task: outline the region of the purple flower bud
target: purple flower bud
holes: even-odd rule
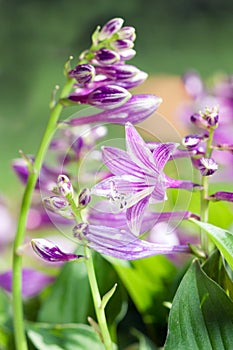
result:
[[[136,51],[133,49],[126,49],[128,50],[124,50],[120,52],[120,58],[122,61],[126,61],[131,59],[136,55]]]
[[[133,48],[134,44],[131,40],[126,39],[124,40],[119,39],[117,40],[116,40],[111,43],[111,47],[115,50],[120,51],[128,50]]]
[[[67,200],[62,197],[56,196],[52,196],[50,197],[46,197],[43,199],[43,203],[45,207],[49,210],[62,216],[68,219],[73,219],[74,217],[73,213]]]
[[[97,88],[90,93],[86,95],[79,95],[74,93],[69,96],[70,101],[80,102],[79,103],[89,104],[98,108],[105,109],[112,109],[120,106],[124,104],[131,96],[131,94],[125,89],[119,86],[115,85],[104,85]]]
[[[74,69],[69,72],[69,76],[76,79],[79,86],[82,87],[88,84],[94,80],[95,74],[95,67],[90,64],[81,64],[77,66]]]
[[[78,199],[79,206],[84,207],[85,207],[90,203],[91,199],[90,190],[88,188],[84,188],[80,193]]]
[[[124,63],[120,63],[118,64],[109,66],[105,66],[97,67],[97,69],[96,70],[98,74],[102,74],[106,76],[108,78],[112,80],[120,81],[134,77],[136,74],[140,72],[140,70],[136,67],[132,65],[122,64]]]
[[[154,95],[149,94],[141,95],[135,95],[130,98],[126,103],[119,107],[115,108],[111,110],[106,110],[97,114],[81,117],[74,118],[69,120],[68,124],[73,126],[89,124],[93,123],[104,122],[120,124],[125,124],[126,122],[130,122],[133,124],[138,123],[142,121],[148,117],[158,108],[162,101],[162,98]]]
[[[213,194],[209,197],[209,199],[218,201],[222,200],[223,201],[233,202],[233,193],[231,192],[220,191],[218,192],[217,192]]]
[[[123,81],[118,81],[118,85],[119,85],[127,89],[131,89],[141,84],[148,78],[148,74],[142,71],[139,71],[137,74],[130,78],[126,79]]]
[[[197,113],[193,114],[190,118],[191,122],[198,127],[204,129],[209,129],[209,125],[207,121],[202,118],[199,113]]]
[[[123,40],[127,39],[133,41],[135,41],[136,37],[135,28],[131,26],[125,26],[119,30],[118,33],[118,38]]]
[[[207,108],[203,111],[205,112],[200,112],[201,117],[205,120],[206,120],[209,126],[213,127],[215,126],[216,128],[218,123],[219,117],[219,113],[217,105],[212,108]]]
[[[203,140],[203,136],[199,135],[190,134],[190,135],[185,136],[182,141],[183,145],[188,149],[191,150],[195,148],[196,148],[197,145]]]
[[[198,168],[200,171],[202,176],[209,176],[213,174],[217,171],[218,168],[218,164],[211,158],[205,158],[203,157],[199,159],[199,164]]]
[[[48,240],[41,238],[39,239],[35,239],[31,240],[31,244],[33,249],[37,255],[41,257],[44,260],[48,262],[63,262],[73,260],[75,260],[83,257],[82,255],[78,255],[69,253],[66,253],[60,250],[60,248],[52,242]]]
[[[85,235],[88,233],[89,229],[89,225],[85,223],[81,223],[77,225],[73,228],[73,235],[76,239],[77,238],[85,244],[87,243],[87,239],[86,241]]]
[[[69,179],[66,175],[59,175],[57,181],[58,190],[60,194],[64,197],[69,198],[73,198],[73,187]]]
[[[98,63],[102,65],[111,65],[119,61],[121,57],[120,56],[117,52],[107,49],[103,48],[95,52],[95,58]]]
[[[107,22],[102,28],[99,33],[98,38],[99,41],[103,41],[103,40],[111,38],[111,36],[120,30],[124,22],[124,20],[120,18],[114,18]]]

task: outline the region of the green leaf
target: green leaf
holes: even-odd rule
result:
[[[40,322],[59,323],[85,323],[87,319],[90,300],[90,292],[88,278],[84,263],[69,262],[64,264],[58,276],[49,293],[45,298],[40,309],[38,319]]]
[[[82,350],[87,350],[91,349],[100,350],[104,350],[104,347],[102,343],[95,332],[89,326],[80,324],[54,325],[36,323],[27,324],[27,334],[29,338],[37,350],[75,350],[73,349]]]
[[[156,350],[157,348],[145,335],[137,330],[134,329],[132,333],[137,337],[139,341],[138,350]]]
[[[193,222],[198,226],[205,230],[207,234],[214,243],[219,250],[223,255],[226,260],[230,266],[233,271],[233,233],[230,232],[226,230],[210,224],[197,221],[197,220],[192,219],[191,221]]]
[[[217,249],[209,256],[209,257],[203,266],[203,269],[207,275],[222,287],[230,298],[233,300],[233,282],[226,269],[225,265],[226,265],[225,261],[222,256]]]
[[[169,350],[177,349],[182,350],[192,349],[193,350],[223,350],[232,348],[233,340],[233,303],[227,296],[221,287],[220,287],[205,274],[196,259],[185,275],[178,289],[172,305],[169,317],[168,334],[164,349]]]

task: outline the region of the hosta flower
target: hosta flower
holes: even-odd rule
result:
[[[63,262],[72,260],[76,260],[83,257],[82,255],[79,255],[71,253],[67,253],[63,251],[56,245],[52,242],[46,239],[40,238],[39,239],[35,239],[31,240],[31,244],[33,249],[37,255],[41,257],[44,260],[48,262]]]
[[[95,185],[92,189],[92,194],[109,198],[117,212],[126,208],[126,215],[129,228],[134,234],[140,231],[143,215],[150,201],[154,202],[158,202],[166,200],[166,188],[191,188],[195,185],[189,181],[175,180],[170,178],[164,174],[163,169],[177,145],[173,143],[159,144],[152,152],[133,126],[127,122],[125,131],[126,133],[126,151],[111,147],[103,147],[103,162],[114,175],[106,179]]]
[[[159,244],[151,243],[141,240],[133,235],[129,230],[124,230],[124,229],[95,225],[80,224],[75,226],[73,230],[74,236],[82,243],[92,249],[102,254],[125,260],[136,260],[159,254],[172,254],[177,252],[188,253],[190,252],[188,245],[179,245]]]

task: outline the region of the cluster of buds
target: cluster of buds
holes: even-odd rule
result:
[[[148,75],[134,66],[124,63],[136,55],[134,48],[134,41],[136,37],[134,28],[129,26],[123,27],[123,19],[119,18],[115,18],[107,22],[102,28],[98,27],[92,36],[92,44],[89,50],[84,51],[79,58],[79,64],[73,69],[68,72],[69,77],[75,79],[74,90],[67,99],[73,103],[88,104],[104,110],[114,109],[123,105],[132,97],[128,90],[144,82]]]
[[[62,174],[58,176],[57,182],[57,186],[53,190],[56,195],[50,196],[43,199],[44,206],[50,211],[68,219],[75,219],[77,211],[80,211],[86,207],[89,203],[91,199],[90,191],[86,188],[81,191],[78,197],[78,203],[76,204],[74,197],[74,192],[73,187],[70,180],[67,176]]]

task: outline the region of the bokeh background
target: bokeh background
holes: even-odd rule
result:
[[[1,47],[0,62],[0,82],[1,86],[0,103],[0,193],[12,195],[18,187],[18,182],[10,167],[11,159],[18,157],[18,150],[22,149],[25,153],[35,153],[48,117],[48,107],[50,95],[54,85],[63,83],[63,65],[69,54],[75,57],[90,44],[90,35],[97,25],[102,25],[112,17],[124,17],[126,25],[136,26],[137,34],[136,49],[138,53],[132,62],[155,77],[175,77],[180,75],[190,68],[198,70],[203,77],[207,78],[217,72],[232,73],[233,59],[233,2],[229,0],[179,0],[175,1],[153,0],[48,0],[0,0],[0,43]],[[168,100],[173,98],[175,86],[167,88],[163,82],[162,86],[163,92],[167,92]],[[160,85],[156,84],[155,93],[160,94]]]

